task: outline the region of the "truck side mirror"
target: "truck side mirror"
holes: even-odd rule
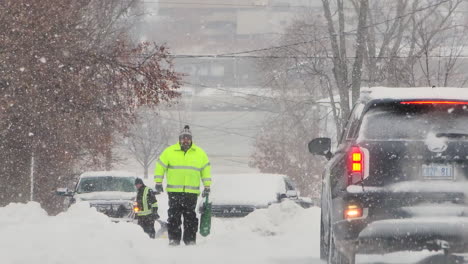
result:
[[[308,143],[309,152],[315,155],[320,155],[324,156],[328,159],[332,158],[331,147],[331,139],[329,138],[316,138],[311,141]]]
[[[71,191],[67,188],[57,188],[56,192],[54,193],[57,195],[61,196],[65,196],[72,197],[74,193],[75,192]]]

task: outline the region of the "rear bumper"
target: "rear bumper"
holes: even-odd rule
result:
[[[375,221],[366,226],[359,234],[357,241],[357,247],[360,252],[378,253],[385,249],[386,252],[391,251],[413,250],[432,249],[439,249],[435,243],[439,240],[448,242],[449,250],[453,252],[465,252],[468,248],[468,218],[464,217],[446,217],[442,218],[413,218]]]
[[[336,243],[348,250],[366,253],[384,253],[405,250],[438,249],[430,246],[433,242],[442,240],[448,243],[452,252],[459,252],[468,251],[468,205],[464,204],[465,198],[463,193],[455,192],[420,192],[416,193],[406,192],[384,192],[373,190],[369,192],[350,193],[339,202],[334,203],[336,210],[352,201],[358,203],[369,212],[364,218],[349,220],[338,219],[342,212],[337,212],[333,227]]]
[[[420,250],[424,249],[435,250],[439,249],[435,243],[440,240],[448,243],[450,252],[468,252],[468,217],[442,217],[440,218],[419,218],[393,219],[376,221],[369,223],[365,220],[340,221],[334,225],[337,242],[341,246],[360,253],[379,254],[397,251],[416,250]]]

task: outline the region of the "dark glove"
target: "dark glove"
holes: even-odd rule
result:
[[[210,191],[210,187],[204,187],[203,194],[202,192],[202,197],[207,197],[205,196],[209,195]]]
[[[161,183],[157,183],[155,186],[155,192],[157,195],[163,192],[163,187]]]
[[[158,209],[158,207],[154,207],[152,210],[152,216],[154,220],[156,220],[160,218],[159,214],[157,213]]]

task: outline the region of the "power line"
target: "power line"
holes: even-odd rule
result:
[[[315,56],[291,56],[259,55],[224,55],[206,54],[202,55],[190,54],[173,54],[168,56],[178,59],[189,58],[215,58],[213,59],[222,58],[235,58],[258,59],[334,59],[335,57],[331,55],[329,56],[323,56],[319,55]],[[460,58],[464,59],[468,58],[468,55],[455,55],[451,56],[447,55],[421,55],[422,57],[435,58]],[[379,59],[403,59],[412,58],[415,56],[403,56],[398,55],[394,56],[367,56],[368,58]],[[344,58],[351,59],[356,59],[356,56],[347,56]],[[279,48],[280,46],[275,47],[270,48],[272,49]],[[144,56],[147,54],[143,54],[140,56]],[[308,41],[304,43],[309,43]]]
[[[279,8],[293,8],[300,7],[302,8],[307,7],[311,7],[313,6],[303,5],[277,5],[245,4],[237,4],[227,3],[205,2],[183,2],[161,1],[143,1],[140,3],[156,4],[177,5],[203,6],[220,6],[233,7],[260,8],[276,7]]]
[[[234,91],[217,87],[213,87],[202,84],[186,82],[184,82],[185,84],[202,87],[205,88],[209,88],[226,92],[231,93],[236,93],[250,96],[262,98],[269,99],[274,99],[274,97],[270,96],[263,96],[261,95],[248,93],[240,91]]]
[[[313,42],[320,40],[330,39],[330,36],[325,36],[325,37],[309,41],[304,41],[288,44],[283,45],[257,49],[241,51],[237,52],[227,53],[216,55],[218,56],[238,55],[242,54],[253,53],[263,51],[267,51],[282,48],[290,47]],[[444,3],[450,2],[452,0],[445,0],[440,2],[423,7],[412,11],[402,15],[397,16],[394,18],[388,19],[378,22],[367,25],[362,28],[367,28],[383,24],[406,17],[431,8],[439,6]],[[343,34],[357,33],[357,29],[345,32]]]
[[[278,101],[278,99],[287,102],[295,104],[295,105],[300,104],[321,105],[330,105],[333,103],[329,102],[321,102],[301,101],[297,101],[283,98],[281,99],[275,97],[269,96],[263,96],[254,94],[239,92],[241,91],[235,91],[233,92],[237,93],[240,93],[249,96],[254,96],[259,97],[263,99],[268,99],[274,101]],[[183,82],[183,83],[191,85],[193,85],[206,88],[210,88],[231,93],[233,91],[229,90],[216,87],[212,87],[201,84],[196,84],[187,82]],[[256,107],[250,107],[250,108],[278,115],[275,119],[276,120],[284,114],[283,112],[276,112],[266,109],[264,109]],[[331,111],[324,116],[325,117],[320,117],[319,120],[321,120],[327,117],[331,112]],[[339,102],[335,102],[336,105],[339,105]],[[211,101],[215,101],[217,100],[213,100]]]
[[[139,3],[150,4],[178,5],[201,6],[208,6],[206,7],[215,6],[237,7],[256,8],[299,8],[322,9],[322,6],[300,5],[288,4],[280,5],[258,4],[237,4],[227,3],[205,2],[184,2],[162,1],[142,1]],[[462,13],[467,13],[468,10],[456,10],[453,12]],[[343,7],[344,10],[356,10],[356,8],[352,7]],[[374,8],[369,8],[370,11],[382,11],[382,9]],[[397,7],[387,7],[391,10],[397,9]]]
[[[239,133],[232,131],[221,129],[214,127],[202,125],[185,121],[182,121],[170,118],[164,117],[161,116],[160,118],[170,121],[182,124],[186,124],[194,127],[198,127],[207,129],[211,130],[225,133],[227,135],[235,135],[251,139],[256,139],[256,138],[252,136]]]
[[[209,59],[230,59],[234,58],[241,59],[335,59],[336,57],[332,55],[321,55],[307,56],[285,55],[247,55],[235,54],[231,55],[213,54],[169,54],[168,56],[175,59],[188,59],[195,58],[200,59],[204,58]],[[424,55],[424,54],[419,57],[438,58],[459,58],[464,59],[468,58],[468,54],[456,55]],[[414,56],[407,56],[399,55],[391,56],[385,55],[387,56],[367,56],[367,58],[380,59],[403,59],[414,58]],[[146,54],[133,55],[129,55],[130,57],[141,58],[145,58],[151,54]],[[288,46],[287,44],[283,46],[278,46],[272,47],[269,49],[275,49]],[[356,59],[356,56],[346,56],[345,59]],[[302,43],[303,44],[312,42],[311,41],[307,41]],[[297,42],[295,45],[299,45]]]
[[[277,97],[271,96],[261,95],[243,92],[241,91],[234,91],[217,87],[213,87],[202,84],[198,84],[187,82],[183,82],[186,84],[202,87],[207,88],[209,88],[226,92],[231,93],[235,93],[242,94],[248,96],[260,98],[264,99],[268,99],[273,101],[277,101],[278,99]],[[329,104],[331,103],[320,102],[302,101],[298,101],[287,99],[281,99],[281,100],[292,103],[297,104],[307,104],[314,105]],[[269,111],[267,111],[276,114],[280,114],[278,113],[270,111]]]
[[[246,138],[250,139],[257,140],[257,137],[248,135],[241,133],[233,131],[234,128],[229,129],[231,130],[222,129],[217,126],[208,126],[195,123],[191,122],[183,121],[172,118],[161,116],[159,117],[162,119],[181,124],[187,124],[191,126],[196,127],[207,129],[211,131],[216,131],[221,132],[225,135],[235,135]],[[244,115],[239,116],[228,121],[231,122],[238,118],[240,118]],[[282,141],[272,140],[272,142],[280,143],[284,143]],[[280,115],[279,115],[274,119],[276,120]],[[219,88],[221,90],[225,90],[220,88]],[[320,120],[322,119],[321,117]]]
[[[241,58],[262,59],[266,58],[277,59],[283,58],[306,59],[334,59],[334,56],[286,56],[264,55],[243,55],[241,54],[246,54],[272,50],[291,47],[323,40],[330,39],[330,36],[325,36],[320,38],[276,46],[270,46],[270,47],[233,52],[217,54],[196,55],[188,54],[175,54],[169,56],[176,58]],[[367,28],[383,24],[406,17],[431,8],[439,6],[453,0],[443,0],[443,1],[425,6],[395,17],[367,25],[362,28]],[[388,58],[394,58],[401,59],[408,58],[408,56],[372,56],[371,58],[379,59]],[[434,55],[430,55],[429,58],[453,58],[453,56]],[[357,29],[344,32],[346,34],[357,33]],[[346,59],[355,59],[357,56],[347,56]],[[462,56],[457,56],[457,58],[468,58],[467,54]],[[151,1],[147,3],[164,3],[157,1]],[[172,2],[163,2],[167,4]],[[236,5],[234,4],[225,4],[228,5]],[[178,2],[182,4],[186,2]],[[203,2],[198,4],[204,4]],[[243,56],[235,56],[237,55],[241,55]]]
[[[279,114],[279,112],[276,112],[266,108],[263,108],[255,106],[250,105],[248,106],[244,106],[248,108],[248,109],[252,109],[260,111],[267,112],[274,114]],[[218,100],[210,98],[203,98],[203,100],[225,104],[233,106],[239,106],[238,104],[231,102],[220,100]],[[243,98],[245,99],[245,97],[240,97]],[[188,84],[187,82],[186,84]],[[191,85],[193,85],[192,83]]]
[[[221,129],[216,127],[203,125],[191,122],[183,121],[178,120],[171,118],[160,116],[161,119],[163,119],[181,124],[186,124],[191,126],[196,127],[207,129],[212,131],[216,131],[224,133],[226,135],[235,135],[246,138],[255,140],[258,139],[254,136],[252,136],[240,133],[230,130]],[[280,143],[284,143],[284,142],[276,140],[270,140],[273,142]]]
[[[229,161],[235,163],[237,163],[245,165],[249,165],[249,163],[247,162],[238,161],[233,159],[225,158],[222,157],[220,158],[226,161]],[[228,166],[236,167],[237,166],[229,165]]]

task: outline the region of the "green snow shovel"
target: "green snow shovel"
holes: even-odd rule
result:
[[[205,237],[209,235],[210,234],[211,224],[211,219],[212,205],[208,200],[208,195],[207,195],[203,206],[202,209],[200,224],[200,234]]]

